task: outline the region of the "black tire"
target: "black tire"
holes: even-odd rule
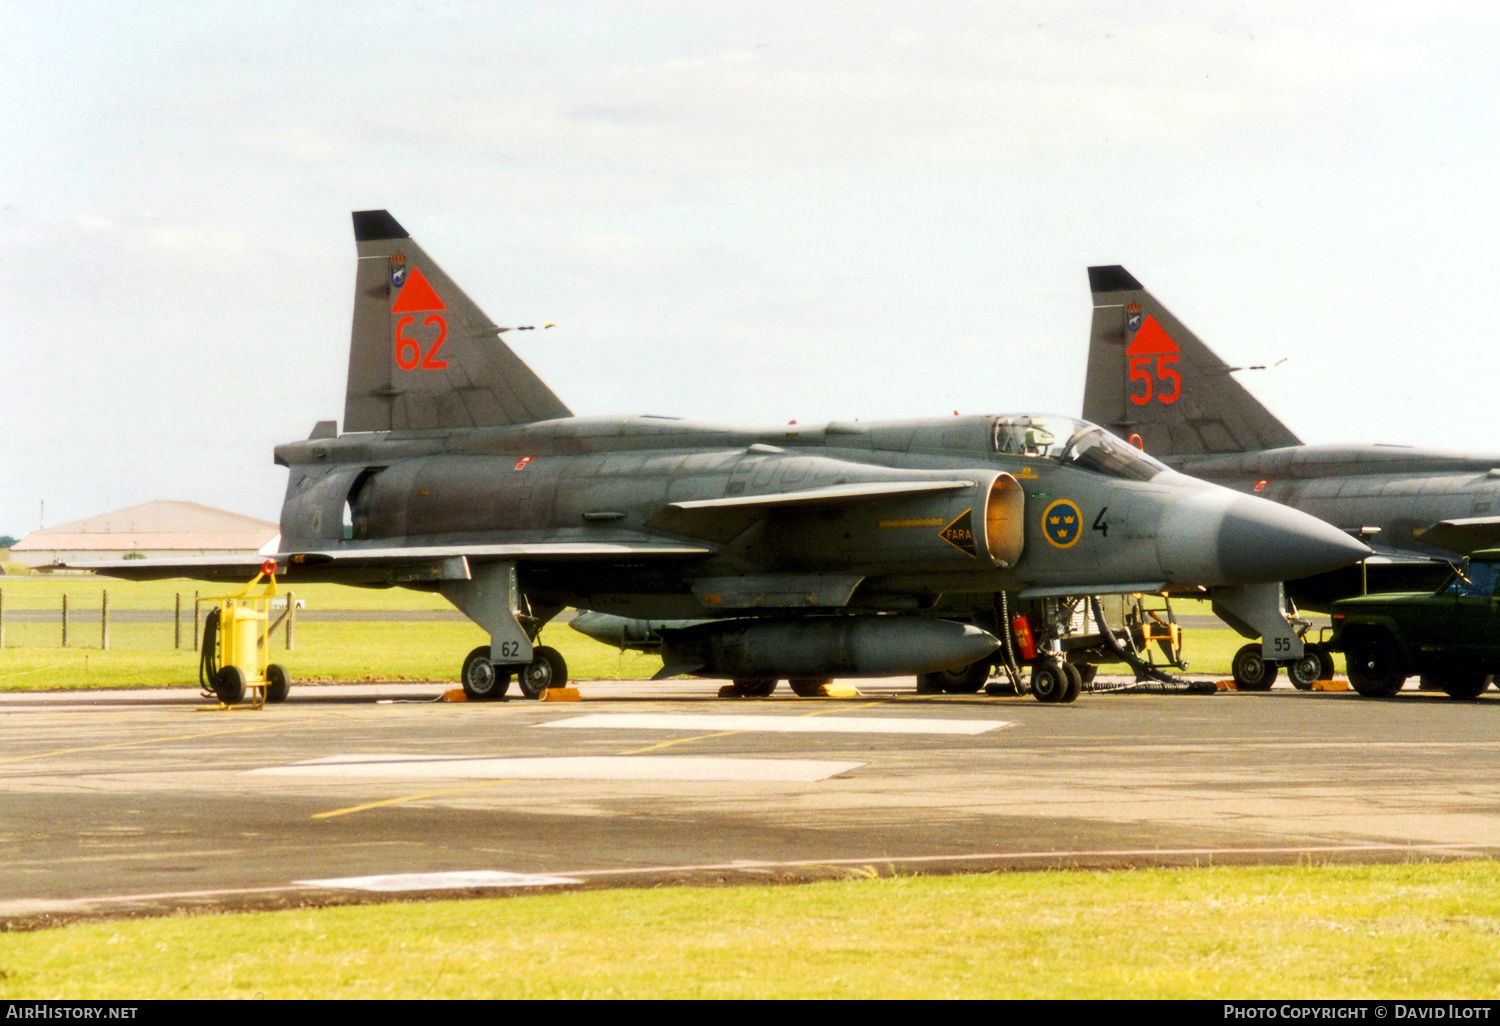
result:
[[[1362,640],[1350,646],[1346,653],[1348,677],[1351,685],[1356,692],[1365,697],[1392,697],[1400,691],[1408,674],[1393,646],[1384,640]]]
[[[794,694],[800,697],[826,697],[826,686],[832,682],[832,678],[792,678],[787,681]]]
[[[234,705],[243,701],[246,689],[246,682],[244,674],[237,666],[229,665],[220,668],[214,682],[214,691],[223,705]]]
[[[1032,664],[1030,682],[1032,695],[1037,701],[1050,704],[1062,702],[1068,687],[1068,678],[1061,664],[1052,659],[1041,659]]]
[[[565,686],[568,680],[566,663],[562,655],[555,649],[545,646],[538,646],[533,649],[533,660],[521,668],[517,674],[517,680],[521,692],[526,698],[535,699],[540,698],[545,691],[551,688]]]
[[[1082,683],[1086,685],[1092,684],[1097,674],[1099,667],[1095,664],[1084,664],[1076,667],[1080,672]]]
[[[1438,685],[1451,699],[1468,700],[1478,698],[1489,686],[1489,676],[1479,669],[1460,666],[1444,666],[1432,673]]]
[[[508,689],[511,675],[492,663],[490,646],[484,645],[473,650],[465,659],[461,673],[461,684],[466,697],[469,701],[490,701],[500,699]]]
[[[1304,691],[1311,690],[1315,682],[1321,678],[1323,668],[1322,663],[1317,654],[1308,648],[1302,657],[1286,664],[1288,676],[1295,688]]]
[[[1081,693],[1083,684],[1082,674],[1078,667],[1069,662],[1063,662],[1062,666],[1066,679],[1066,686],[1063,696],[1059,699],[1059,703],[1069,703],[1075,701]]]
[[[269,664],[266,670],[266,678],[265,699],[267,703],[278,703],[286,701],[292,681],[290,676],[284,668],[277,664]]]
[[[990,676],[991,664],[986,661],[981,661],[960,668],[931,672],[919,676],[919,692],[926,693],[940,692],[954,694],[974,694],[984,687]]]
[[[1320,679],[1332,679],[1335,672],[1335,664],[1332,652],[1326,646],[1319,644],[1308,646],[1306,650],[1316,655],[1320,663]]]
[[[778,678],[741,678],[733,680],[733,684],[743,696],[762,698],[771,696],[777,688],[779,682]],[[793,686],[795,691],[796,685],[794,681]]]
[[[1232,662],[1232,674],[1238,691],[1266,691],[1272,688],[1278,673],[1278,665],[1264,660],[1261,642],[1255,642],[1242,646],[1236,653]]]

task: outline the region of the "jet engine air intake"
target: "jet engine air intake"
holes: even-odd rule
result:
[[[1024,546],[1024,490],[1015,478],[1007,474],[999,474],[990,485],[985,503],[984,524],[986,549],[991,559],[1000,567],[1013,567],[1019,559]]]

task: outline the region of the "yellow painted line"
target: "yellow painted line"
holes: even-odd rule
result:
[[[616,753],[622,756],[642,754],[675,745],[712,738],[730,736],[745,733],[745,731],[731,730],[690,737],[671,740],[655,744],[642,748]]]
[[[393,798],[314,814],[312,819],[325,819],[472,790],[506,782],[504,779]],[[730,730],[665,741],[641,748],[616,753],[622,756],[643,754],[686,743],[747,733],[743,731]],[[853,706],[839,704],[801,714],[803,716],[813,716],[855,708],[870,707],[882,704],[892,699],[878,699]]]
[[[163,743],[172,741],[205,738],[272,728],[283,724],[277,723],[204,733],[173,736],[58,750],[19,757],[0,758],[0,763],[11,763],[77,753],[125,747]]]
[[[81,665],[86,663],[86,657],[52,665],[26,670],[8,674],[0,675],[0,679],[7,679],[37,673],[45,672],[71,666]]]
[[[348,807],[315,814],[310,818],[317,819],[325,819],[419,800],[511,782],[503,779],[467,785],[419,794],[405,796]]]

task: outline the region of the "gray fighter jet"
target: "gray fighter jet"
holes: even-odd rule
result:
[[[1083,413],[1183,473],[1297,508],[1369,541],[1381,554],[1365,568],[1354,567],[1288,583],[1288,594],[1305,607],[1325,609],[1332,600],[1372,590],[1433,590],[1447,577],[1450,569],[1442,559],[1500,543],[1500,454],[1462,453],[1392,445],[1305,445],[1232,376],[1246,367],[1229,367],[1121,266],[1089,267],[1093,314]]]
[[[1281,642],[1294,642],[1266,584],[1347,564],[1367,554],[1365,545],[1303,513],[1181,475],[1093,424],[1067,417],[1029,414],[754,428],[697,423],[659,416],[576,417],[500,338],[508,330],[483,313],[385,210],[353,214],[358,260],[344,426],[321,421],[307,440],[276,447],[276,461],[290,470],[277,565],[287,579],[436,590],[488,632],[491,641],[462,662],[462,685],[474,699],[503,695],[513,674],[531,697],[567,677],[560,654],[535,642],[540,626],[568,606],[620,617],[693,621],[664,644],[665,672],[736,679],[752,693],[785,678],[804,682],[845,675],[942,674],[955,690],[977,691],[1001,655],[1022,648],[1036,698],[1066,702],[1079,693],[1079,671],[1060,658],[1071,623],[1071,597],[1203,585]],[[128,561],[99,568],[123,577],[248,577],[261,559]],[[1036,622],[1016,625],[1007,610],[1010,599],[1040,604]]]

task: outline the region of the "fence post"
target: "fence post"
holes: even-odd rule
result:
[[[193,617],[193,647],[194,651],[198,651],[200,646],[199,621],[199,591],[195,590],[194,594]]]
[[[104,589],[102,593],[101,618],[101,650],[109,650],[109,613],[108,590]]]
[[[181,615],[182,609],[181,592],[176,592],[175,597],[174,628],[174,650],[180,649],[181,645],[181,636],[182,632]]]
[[[68,605],[66,593],[63,593],[61,599],[61,643],[63,648],[68,647]]]
[[[287,607],[285,631],[285,649],[289,651],[294,649],[295,593],[288,590],[287,595]]]

